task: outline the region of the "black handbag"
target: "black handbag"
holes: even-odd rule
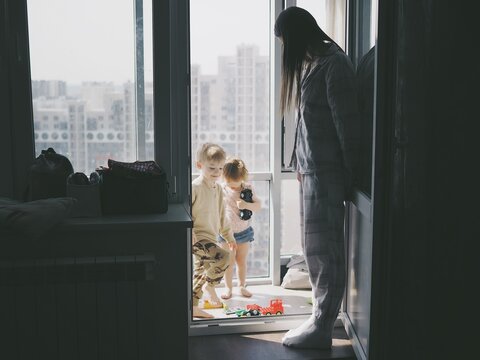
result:
[[[137,214],[164,213],[168,211],[168,186],[166,173],[163,168],[154,161],[137,161],[129,163],[125,162],[121,162],[110,159],[108,161],[108,168],[103,167],[96,170],[100,175],[100,188],[102,212],[104,215],[125,214]]]
[[[73,173],[73,167],[70,161],[66,156],[56,153],[52,147],[45,150],[42,150],[40,155],[35,159],[29,170],[28,177],[28,187],[26,196],[26,200],[32,201],[33,200],[66,196],[66,180],[69,175]]]

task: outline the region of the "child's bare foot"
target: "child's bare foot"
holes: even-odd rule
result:
[[[193,317],[204,318],[214,318],[214,316],[202,310],[197,306],[193,306],[192,313]]]
[[[232,289],[228,288],[226,292],[221,295],[221,298],[226,300],[231,298],[232,296]]]
[[[216,291],[215,287],[210,285],[206,285],[204,289],[208,293],[209,297],[209,302],[213,305],[222,305],[222,301],[221,301],[216,292]]]
[[[252,295],[252,293],[251,292],[247,290],[245,286],[241,286],[240,289],[240,293],[241,291],[242,296],[247,297],[251,297]]]

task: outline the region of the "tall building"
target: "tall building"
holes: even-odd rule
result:
[[[196,149],[200,144],[207,141],[218,142],[231,154],[239,155],[249,164],[249,168],[253,171],[267,171],[269,162],[269,60],[268,56],[259,55],[257,45],[238,45],[235,56],[223,56],[218,58],[218,75],[202,75],[198,65],[192,65],[191,79],[192,89],[192,109],[191,113],[192,125],[192,148]]]
[[[67,89],[66,82],[58,80],[33,80],[32,83],[32,97],[35,98],[41,97],[50,98],[56,98],[66,96]]]
[[[57,98],[48,98],[44,95],[33,98],[33,110],[34,120],[35,138],[37,155],[44,149],[51,147],[55,149],[58,153],[66,154],[70,154],[70,144],[72,133],[72,129],[75,125],[71,123],[71,118],[69,111],[68,101],[64,96]]]

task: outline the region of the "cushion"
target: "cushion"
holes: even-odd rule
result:
[[[58,198],[51,198],[38,200],[27,202],[20,202],[6,198],[0,198],[0,230],[5,230],[22,235],[26,236],[32,239],[37,239],[56,225],[68,217],[76,200],[76,199],[68,197],[62,197]]]
[[[294,268],[290,268],[285,275],[282,282],[281,286],[286,289],[312,289],[311,285],[308,272],[303,270]]]

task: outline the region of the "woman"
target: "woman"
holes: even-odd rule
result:
[[[275,35],[283,43],[281,98],[280,102],[282,115],[294,104],[296,113],[296,132],[291,164],[296,170],[300,186],[302,245],[312,286],[314,301],[311,317],[298,328],[288,331],[283,339],[283,345],[306,348],[330,348],[332,343],[332,333],[342,300],[345,286],[344,226],[344,203],[351,193],[352,176],[356,162],[355,157],[358,151],[359,118],[354,70],[350,60],[337,44],[320,29],[312,15],[305,10],[297,7],[289,7],[280,13],[275,24]]]

